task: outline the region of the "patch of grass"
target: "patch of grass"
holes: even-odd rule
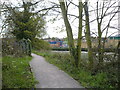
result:
[[[42,52],[34,51],[34,53],[35,53],[42,56],[46,58],[46,59],[49,63],[53,64],[58,67],[62,70],[69,74],[71,76],[76,80],[83,86],[87,88],[113,88],[113,86],[109,84],[109,81],[107,77],[107,73],[105,72],[98,73],[94,75],[90,74],[92,73],[84,67],[82,68],[76,68],[73,64],[73,62],[71,58],[70,54],[66,53],[56,53],[46,52]]]
[[[6,56],[8,57],[3,57],[2,62],[2,86],[3,90],[5,88],[34,88],[36,83],[35,79],[34,78],[30,68],[29,63],[32,58],[33,57],[28,57],[28,56],[20,58],[11,57],[9,56],[10,57]]]

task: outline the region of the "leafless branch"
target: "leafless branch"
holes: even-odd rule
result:
[[[36,13],[40,13],[38,12],[49,10],[55,8],[61,8],[55,5],[54,6],[47,8],[42,9],[36,12]]]
[[[119,12],[116,11],[113,16],[109,19],[109,21],[107,25],[102,31],[102,34],[108,27],[109,29],[110,24],[112,20],[116,14],[117,13]],[[118,10],[119,10],[119,9],[118,8]]]
[[[79,7],[79,6],[72,2],[72,0],[71,1],[69,0],[68,0],[70,3],[77,7]]]

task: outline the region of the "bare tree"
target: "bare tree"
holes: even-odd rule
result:
[[[82,21],[83,15],[82,17],[83,9],[83,5],[82,1],[83,0],[79,1],[79,25],[78,32],[78,36],[77,49],[78,57],[77,55],[78,59],[78,66],[80,63],[80,66],[82,61],[81,58],[81,51],[82,37]]]
[[[90,65],[90,70],[93,66],[93,59],[92,46],[91,40],[90,29],[89,17],[88,4],[88,0],[86,0],[85,3],[84,8],[86,21],[85,19],[86,26],[85,24],[86,30],[85,34],[87,35],[85,35],[86,37],[88,49],[88,57]]]
[[[60,1],[62,0],[59,0],[60,6],[62,13],[62,14],[66,28],[67,35],[68,41],[70,52],[74,59],[76,63],[77,66],[76,50],[75,49],[73,36],[72,29],[67,16],[67,5],[66,5],[64,0]]]
[[[102,3],[102,6],[99,6],[99,3],[100,3],[102,2],[99,2],[97,0],[97,7],[95,8],[97,8],[96,12],[97,16],[96,20],[97,19],[98,33],[98,53],[99,65],[102,65],[103,61],[104,52],[105,46],[105,42],[107,38],[109,32],[109,28],[112,27],[110,25],[113,20],[113,19],[116,15],[118,12],[118,10],[115,10],[119,7],[115,6],[117,7],[113,6],[117,3],[116,2],[110,3],[112,2],[107,3],[103,2]],[[102,25],[104,22],[103,21],[106,16],[111,16],[109,20],[108,21],[108,22],[104,28],[102,30]],[[105,38],[102,44],[102,37],[104,30],[106,33]],[[109,11],[109,9],[111,9],[112,7],[113,9]],[[98,9],[101,8],[101,10]]]

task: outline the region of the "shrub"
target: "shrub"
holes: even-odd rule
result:
[[[6,56],[11,55],[16,57],[23,56],[24,55],[22,49],[17,42],[16,39],[12,38],[6,38],[2,39],[2,56]]]
[[[32,45],[28,42],[29,41],[25,39],[19,40],[19,41],[14,38],[5,38],[3,39],[2,40],[2,55],[4,56],[8,56],[8,55],[12,56],[19,57],[27,55],[31,56],[31,51],[30,46]]]
[[[49,43],[43,40],[41,40],[37,38],[36,38],[32,40],[32,45],[33,49],[38,50],[49,50],[50,48],[50,47]]]

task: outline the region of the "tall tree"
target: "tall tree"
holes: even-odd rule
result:
[[[79,50],[80,50],[80,44],[78,44],[78,48],[79,50],[77,50],[75,49],[75,45],[74,45],[74,38],[73,37],[72,29],[68,19],[68,16],[67,16],[69,14],[67,13],[68,11],[67,11],[67,5],[65,5],[65,1],[64,0],[59,0],[60,6],[62,12],[62,16],[63,16],[64,22],[65,23],[66,31],[67,32],[67,37],[68,37],[69,50],[70,49],[70,52],[75,61],[75,64],[78,68],[79,60],[78,59],[80,59],[80,58],[78,58],[78,54],[79,54],[80,57],[80,51]],[[80,35],[79,38],[81,38],[81,31],[79,31],[79,34]],[[81,41],[78,41],[78,43]],[[81,26],[80,29],[81,29]],[[81,5],[81,3],[80,4]],[[79,53],[78,53],[79,52]]]
[[[109,31],[109,28],[112,26],[110,24],[113,19],[118,12],[119,11],[115,9],[117,9],[117,6],[113,6],[117,3],[115,2],[112,3],[111,1],[108,3],[102,2],[98,2],[97,0],[96,14],[97,18],[96,16],[98,31],[98,53],[99,65],[102,65],[104,57],[105,42],[108,35],[107,35]],[[110,16],[110,19],[106,20],[109,21],[105,23],[108,24],[104,27],[106,28],[102,28],[103,26],[102,25],[104,22],[103,21],[106,16]],[[105,38],[103,42],[102,41],[102,37],[104,30],[106,33]]]
[[[82,17],[83,9],[83,7],[82,0],[80,0],[79,3],[79,25],[78,32],[78,36],[77,49],[78,57],[77,55],[78,59],[78,66],[80,63],[80,66],[82,61],[81,58],[81,50],[82,36],[82,19],[83,15]]]
[[[67,11],[68,13],[67,9],[67,5],[65,5],[65,1],[63,0],[59,0],[60,6],[62,13],[64,21],[66,28],[67,35],[68,39],[68,41],[70,52],[73,57],[75,61],[75,65],[78,67],[81,61],[81,47],[82,33],[82,15],[83,7],[82,2],[79,2],[79,21],[78,36],[77,49],[75,49],[73,35],[71,26],[68,19],[68,15]]]
[[[88,58],[89,60],[90,70],[93,66],[93,57],[92,46],[91,39],[90,28],[89,17],[88,4],[88,0],[86,0],[85,3],[84,8],[86,21],[85,19],[86,26],[85,24],[86,32],[85,31],[86,36],[85,34],[86,37],[88,49]]]
[[[31,56],[31,44],[33,44],[34,40],[37,38],[35,37],[40,37],[46,33],[45,30],[45,18],[44,20],[43,15],[36,13],[34,13],[32,9],[33,9],[33,6],[37,3],[26,2],[23,0],[22,1],[22,5],[19,7],[18,7],[11,5],[6,4],[5,7],[6,11],[4,12],[8,14],[5,14],[5,21],[6,27],[9,33],[10,32],[13,36],[14,37],[15,37],[22,48],[22,51],[27,55]],[[35,45],[32,45],[32,47],[33,46]]]
[[[102,42],[101,44],[102,37],[102,33],[101,28],[102,20],[104,19],[101,19],[99,22],[99,18],[98,7],[98,1],[97,4],[97,17],[98,31],[98,54],[99,58],[98,56],[100,64],[102,64],[103,60],[102,57],[103,59],[102,50]],[[103,1],[102,13],[103,15],[104,3]],[[102,16],[100,17],[102,18]]]
[[[7,22],[9,26],[8,28],[11,28],[11,31],[10,32],[19,40],[20,40],[24,38],[24,39],[28,39],[32,40],[32,39],[37,37],[35,36],[39,36],[43,34],[44,33],[45,33],[44,29],[45,23],[45,21],[43,17],[41,16],[43,15],[40,15],[33,13],[30,11],[31,7],[31,3],[29,2],[24,2],[23,0],[23,4],[21,8],[23,8],[23,11],[22,11],[17,8],[13,8],[12,6],[10,7],[6,5],[6,7],[8,11],[8,16],[7,14],[6,18],[7,16],[6,21]],[[40,33],[41,31],[42,33],[42,34]]]

